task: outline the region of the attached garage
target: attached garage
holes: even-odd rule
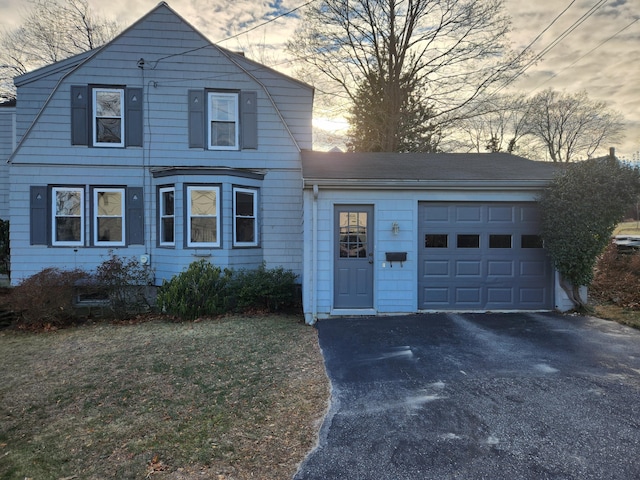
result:
[[[318,319],[339,316],[397,315],[428,311],[462,311],[565,310],[571,307],[557,279],[556,273],[539,236],[539,218],[536,199],[556,172],[556,165],[502,153],[484,154],[423,154],[302,152],[304,191],[304,242],[303,305],[306,321],[311,324]]]
[[[553,308],[553,270],[539,235],[538,212],[535,203],[492,203],[482,204],[467,202],[419,202],[419,227],[418,294],[420,310],[540,310]]]

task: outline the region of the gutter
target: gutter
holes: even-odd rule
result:
[[[468,181],[452,180],[394,180],[372,179],[352,179],[304,178],[304,188],[317,187],[339,188],[345,190],[369,190],[373,189],[380,190],[411,189],[438,190],[463,190],[486,191],[499,189],[505,191],[539,190],[547,187],[551,179],[519,180],[472,180]]]
[[[319,188],[316,183],[313,187],[312,223],[312,257],[311,266],[312,270],[311,275],[311,291],[312,313],[312,324],[317,323],[317,282],[318,270],[317,266],[318,238],[318,206]]]

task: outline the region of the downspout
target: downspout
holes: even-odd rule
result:
[[[318,235],[317,231],[318,225],[318,203],[319,189],[317,184],[313,184],[312,223],[312,261],[311,259],[312,267],[312,284],[311,288],[312,302],[312,323],[315,324],[317,320],[317,281],[318,274],[317,263],[318,241]]]

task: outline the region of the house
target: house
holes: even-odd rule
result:
[[[312,87],[211,43],[163,2],[107,45],[15,78],[18,104],[0,109],[2,155],[8,156],[9,201],[0,196],[0,209],[6,208],[11,222],[11,281],[13,285],[47,267],[93,270],[113,253],[123,258],[137,258],[154,271],[156,285],[182,271],[193,261],[205,258],[215,265],[232,268],[281,267],[297,273],[302,284],[304,315],[308,323],[331,316],[404,314],[425,311],[547,310],[571,308],[540,239],[535,198],[554,174],[554,165],[505,154],[405,154],[312,152]]]
[[[302,153],[305,211],[304,291],[305,317],[308,323],[331,316],[408,314],[423,311],[466,311],[567,310],[573,307],[558,283],[557,276],[539,235],[539,216],[535,199],[555,173],[555,164],[534,161],[508,154],[414,154],[306,152]]]
[[[311,148],[312,87],[211,43],[164,2],[106,45],[15,78],[17,101],[15,118],[16,146],[9,158],[12,285],[46,267],[93,270],[113,253],[124,258],[137,258],[154,270],[157,284],[184,270],[193,260],[204,258],[219,266],[239,269],[280,266],[302,273],[302,202],[300,150]]]
[[[16,100],[11,100],[0,103],[0,187],[0,220],[9,220],[9,197],[8,193],[9,177],[9,168],[7,160],[15,148],[15,134]]]

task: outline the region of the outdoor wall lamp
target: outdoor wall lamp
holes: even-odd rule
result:
[[[395,222],[395,220],[392,224],[392,232],[394,235],[398,235],[399,231],[399,226],[398,222]]]

